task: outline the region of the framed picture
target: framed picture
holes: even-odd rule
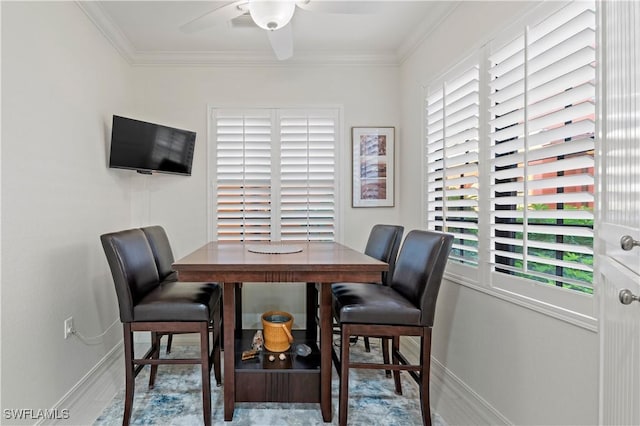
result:
[[[353,188],[352,203],[353,207],[394,207],[394,163],[395,127],[352,127],[353,176],[352,181]]]

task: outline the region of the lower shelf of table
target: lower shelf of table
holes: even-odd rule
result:
[[[254,359],[242,361],[241,356],[242,351],[250,349],[252,338],[256,330],[243,330],[236,336],[235,353],[235,402],[320,402],[320,351],[315,341],[309,339],[304,330],[293,330],[294,342],[289,350],[285,352],[285,360],[279,360],[278,353],[274,353],[264,350]],[[307,344],[312,350],[311,354],[305,357],[297,355],[295,351],[295,344]],[[272,353],[275,357],[274,362],[268,359]]]

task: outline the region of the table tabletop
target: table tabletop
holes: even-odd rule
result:
[[[179,273],[182,280],[205,280],[215,273],[217,281],[260,282],[322,282],[328,279],[333,282],[342,281],[358,281],[367,282],[380,280],[380,273],[389,269],[387,264],[341,244],[333,242],[320,242],[294,241],[285,243],[249,242],[210,242],[172,265]],[[270,254],[256,253],[249,250],[255,246],[283,246],[294,246],[301,249],[298,253]]]
[[[388,270],[387,264],[341,244],[333,242],[288,241],[284,243],[254,242],[232,242],[223,241],[209,243],[174,263],[173,267],[178,273],[181,281],[212,281],[221,283],[223,291],[224,369],[224,417],[226,421],[232,420],[236,398],[234,337],[239,328],[236,302],[240,306],[238,287],[245,282],[307,282],[307,310],[319,308],[320,348],[321,355],[319,400],[323,421],[330,422],[332,417],[331,400],[331,376],[332,372],[331,347],[332,341],[331,284],[337,282],[381,282],[381,273]],[[255,246],[294,246],[295,252],[280,254],[254,252]],[[315,315],[308,315],[307,329],[313,327],[315,333]],[[312,299],[310,288],[317,288],[319,294]]]

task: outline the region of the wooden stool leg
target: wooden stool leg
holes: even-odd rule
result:
[[[381,338],[383,357],[383,362],[386,364],[390,364],[389,353],[389,338],[383,337]],[[385,374],[387,378],[391,378],[391,370],[385,370]]]
[[[151,342],[152,348],[151,355],[151,359],[159,359],[161,334],[155,332],[151,332]],[[158,365],[151,365],[151,369],[149,379],[149,389],[153,389],[157,373]]]
[[[170,354],[171,351],[173,334],[171,333],[169,333],[167,339],[166,355]]]
[[[347,324],[342,324],[341,329],[341,353],[340,368],[341,366],[339,389],[339,426],[346,426],[348,414],[348,393],[349,371],[349,351],[350,347],[349,343],[350,339],[350,326]]]
[[[124,340],[125,362],[125,392],[124,411],[122,424],[125,426],[129,425],[131,417],[134,392],[134,387],[135,381],[133,359],[134,359],[133,346],[133,335],[129,323],[123,324]]]
[[[429,400],[429,378],[431,370],[431,329],[426,327],[425,327],[420,340],[420,366],[422,367],[420,371],[420,400],[422,403],[422,423],[428,426],[431,426],[431,404]]]
[[[219,309],[216,315],[215,315],[213,327],[213,363],[214,375],[216,382],[216,386],[218,387],[222,386],[221,365],[221,352],[222,338],[221,329],[222,331],[221,322],[221,313]]]
[[[201,357],[202,381],[203,411],[204,421],[205,426],[211,426],[211,393],[209,359],[209,330],[207,321],[201,324],[200,335]]]
[[[366,352],[370,352],[370,344],[369,337],[365,336],[364,339],[365,350]]]
[[[397,355],[395,355],[399,352],[400,346],[400,340],[399,336],[393,336],[392,339],[392,363],[395,365],[399,365],[399,361]],[[399,370],[394,370],[393,373],[395,384],[395,390],[398,395],[402,395],[400,372]]]
[[[431,424],[430,397],[429,382],[430,384],[430,358],[431,336],[431,329],[426,327],[425,327],[421,341],[421,348],[420,363],[421,367],[420,380],[421,378],[420,389],[421,404],[422,410],[423,424],[430,426]]]

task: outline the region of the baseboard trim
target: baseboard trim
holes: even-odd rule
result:
[[[442,417],[446,425],[509,425],[513,424],[494,407],[485,400],[464,382],[449,370],[445,366],[432,356],[431,361],[430,393],[432,410]],[[410,361],[415,362],[419,355],[419,344],[416,338],[404,338],[402,342],[402,349]]]
[[[46,420],[47,424],[63,425],[93,424],[102,411],[110,404],[116,394],[124,385],[123,341],[120,341],[52,407],[51,411],[57,413],[58,419]],[[36,425],[44,424],[45,420],[40,420]],[[69,415],[64,416],[65,412]]]

